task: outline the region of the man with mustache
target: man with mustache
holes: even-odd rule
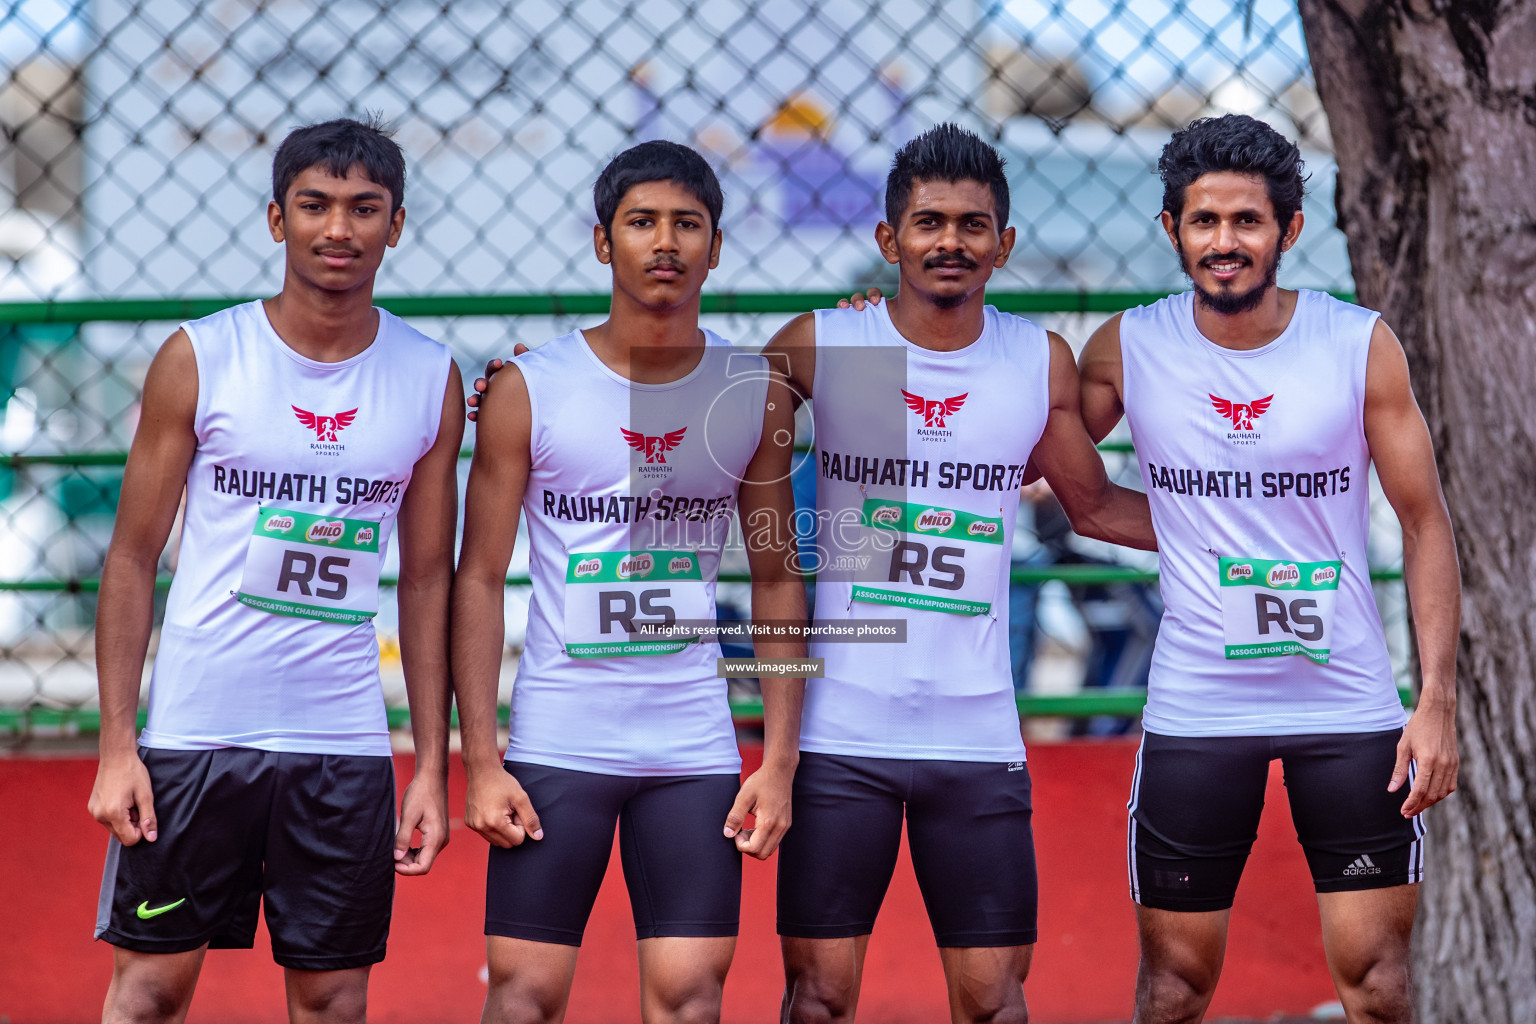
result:
[[[764,678],[764,766],[744,781],[716,642],[699,639],[698,626],[715,622],[714,588],[723,546],[738,512],[751,569],[753,618],[804,623],[806,594],[794,562],[790,468],[794,423],[788,388],[764,360],[699,327],[700,289],[720,256],[722,196],[715,174],[698,152],[655,140],[622,152],[600,174],[594,188],[596,257],[613,270],[609,319],[515,356],[492,382],[479,405],[453,614],[453,665],[468,786],[466,823],[491,843],[485,918],[489,983],[484,1022],[560,1021],[565,1013],[580,943],[612,850],[616,826],[639,942],[642,1018],[649,1024],[717,1021],[738,930],[742,852],[765,860],[789,825],[803,678]],[[502,656],[505,577],[521,517],[527,517],[533,590],[525,650],[517,668],[505,761],[497,747],[496,706]],[[757,637],[756,657],[802,657],[804,637]]]
[[[1194,290],[1115,316],[1094,333],[1081,358],[1083,416],[1094,439],[1102,439],[1124,414],[1129,420],[1159,542],[1164,619],[1157,643],[1130,806],[1129,865],[1142,951],[1136,996],[1137,1024],[1202,1020],[1220,975],[1233,896],[1257,829],[1271,760],[1281,759],[1293,818],[1318,892],[1328,965],[1350,1022],[1410,1021],[1409,942],[1423,866],[1422,812],[1456,788],[1457,759],[1454,716],[1460,573],[1429,434],[1414,398],[1402,347],[1377,314],[1318,293],[1277,288],[1278,263],[1302,232],[1304,180],[1298,147],[1250,116],[1198,120],[1172,137],[1158,163],[1165,189],[1162,222]],[[1424,680],[1417,708],[1405,727],[1366,563],[1371,465],[1402,526],[1405,573]]]
[[[787,978],[781,1019],[798,1024],[854,1020],[868,939],[896,863],[905,818],[912,858],[942,957],[952,1021],[1019,1024],[1028,1019],[1023,987],[1037,935],[1030,782],[1014,696],[1008,646],[1009,556],[1021,486],[1039,466],[1081,534],[1117,543],[1154,547],[1145,496],[1111,484],[1079,415],[1079,382],[1071,351],[1058,335],[985,305],[985,287],[994,269],[1005,265],[1015,243],[1003,160],[982,138],[943,123],[901,147],[886,182],[886,219],[874,232],[883,257],[900,269],[900,292],[887,302],[802,315],[776,334],[764,354],[787,361],[797,397],[813,397],[818,477],[817,626],[839,627],[861,619],[902,631],[903,642],[858,644],[812,641],[811,653],[825,658],[825,677],[808,682],[793,805],[795,822],[780,851],[777,918]]]
[[[184,1020],[208,948],[250,948],[263,907],[276,960],[284,968],[289,1015],[294,1022],[363,1022],[370,968],[385,957],[395,875],[424,875],[447,840],[448,609],[457,508],[456,464],[463,428],[461,381],[448,350],[371,304],[377,270],[404,228],[405,159],[382,126],[341,119],[296,130],[277,148],[267,220],[272,238],[286,247],[282,291],[185,324],[163,345],[150,366],[102,581],[96,635],[101,711],[100,763],[89,810],[111,833],[95,934],[115,948],[104,1022]],[[393,534],[400,540],[399,629],[415,750],[415,775],[396,813],[394,773],[374,625],[383,555]],[[185,519],[150,689],[147,726],[134,742],[136,711],[154,604],[155,572],[185,493]]]

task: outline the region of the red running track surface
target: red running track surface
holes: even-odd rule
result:
[[[1035,828],[1041,880],[1041,938],[1026,991],[1034,1020],[1043,1024],[1127,1020],[1130,1016],[1136,960],[1134,914],[1126,892],[1125,805],[1136,747],[1118,742],[1031,745],[1030,762],[1036,805]],[[0,1022],[34,1024],[98,1020],[111,969],[111,948],[90,939],[107,837],[85,811],[96,763],[82,759],[0,759],[0,799],[11,835],[0,857]],[[1226,967],[1210,1018],[1301,1014],[1335,997],[1323,959],[1315,896],[1292,828],[1277,765],[1269,783],[1267,811],[1237,899]],[[484,997],[482,925],[485,845],[456,819],[452,842],[429,876],[399,880],[389,956],[372,974],[369,1018],[378,1022],[476,1021]],[[859,1019],[876,1024],[930,1024],[948,1019],[938,957],[905,848],[870,946]],[[630,1024],[639,1020],[634,932],[616,851],[580,954],[568,1024]],[[725,994],[725,1022],[740,1024],[775,1021],[783,982],[774,925],[774,865],[748,861],[745,872],[742,934]],[[189,1017],[192,1022],[283,1021],[282,971],[272,963],[264,929],[254,950],[210,952]],[[456,761],[450,780],[450,814],[462,815],[464,776]],[[751,748],[743,750],[750,770],[762,756]],[[409,778],[410,760],[397,761],[402,784]]]

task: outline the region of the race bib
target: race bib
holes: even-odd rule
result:
[[[568,657],[594,658],[677,653],[698,640],[698,636],[676,633],[678,620],[714,622],[714,612],[696,552],[670,551],[570,553],[565,591],[565,644]]]
[[[1302,654],[1320,664],[1328,664],[1342,562],[1299,562],[1223,557],[1218,561],[1226,659],[1261,658]]]
[[[865,540],[875,559],[873,574],[852,586],[852,600],[964,615],[991,615],[999,572],[1005,557],[1003,520],[934,506],[865,498],[862,511]]]
[[[271,507],[261,507],[250,541],[237,599],[248,606],[274,614],[351,624],[367,621],[377,613],[381,564],[379,523],[373,521],[323,517]]]

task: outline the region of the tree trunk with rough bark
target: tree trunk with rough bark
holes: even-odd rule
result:
[[[1418,1014],[1423,1024],[1536,1022],[1536,549],[1536,0],[1299,0],[1306,37],[1338,161],[1337,202],[1361,303],[1380,310],[1407,350],[1417,396],[1430,425],[1465,578],[1458,656],[1460,791],[1428,813],[1427,865],[1414,944]]]

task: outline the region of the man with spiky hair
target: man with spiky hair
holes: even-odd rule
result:
[[[977,135],[942,123],[898,151],[886,183],[886,218],[874,232],[883,257],[900,269],[900,291],[887,302],[801,315],[776,335],[764,353],[786,362],[799,396],[813,396],[821,546],[815,603],[819,626],[836,627],[861,618],[903,632],[901,644],[812,643],[811,655],[825,658],[825,677],[808,682],[794,794],[794,823],[779,852],[778,921],[786,972],[783,1020],[797,1023],[853,1021],[867,942],[894,868],[905,818],[913,861],[941,954],[954,1024],[1027,1021],[1023,988],[1037,935],[1031,793],[1007,653],[1009,556],[1021,485],[1039,469],[1057,492],[1078,533],[1150,549],[1154,544],[1144,495],[1112,485],[1080,419],[1077,365],[1061,337],[985,304],[985,286],[993,270],[1005,266],[1015,241],[1002,158]]]
[[[465,823],[491,843],[485,918],[489,983],[484,1022],[558,1022],[565,1016],[580,944],[618,833],[639,946],[642,1018],[649,1024],[717,1022],[738,931],[742,854],[768,858],[788,826],[803,679],[764,678],[765,749],[762,767],[744,780],[716,643],[686,630],[715,620],[714,595],[722,548],[739,513],[751,574],[755,618],[803,623],[805,593],[794,563],[790,469],[794,418],[785,383],[759,355],[743,352],[699,325],[700,291],[720,255],[723,197],[713,169],[691,148],[656,139],[616,155],[595,181],[594,256],[613,271],[609,318],[518,355],[493,379],[479,406],[453,612],[453,664],[468,787]],[[505,577],[522,518],[527,521],[533,591],[526,644],[513,692],[506,755],[497,748],[496,701],[503,646]],[[757,657],[803,655],[803,639],[756,638]]]
[[[363,1022],[370,967],[384,958],[395,876],[425,874],[447,841],[448,609],[457,505],[456,464],[463,428],[461,381],[448,350],[371,304],[377,268],[404,228],[405,158],[380,124],[343,119],[297,129],[275,153],[268,228],[287,256],[281,292],[181,325],[151,363],[102,580],[96,636],[101,712],[100,764],[89,810],[111,833],[95,934],[115,948],[104,1022],[184,1020],[208,948],[250,948],[263,906],[276,962],[284,967],[289,1015],[294,1022]],[[401,649],[416,753],[415,775],[396,813],[395,776],[373,625],[384,553],[393,534],[399,540]],[[151,629],[156,566],[185,493],[185,519],[151,683],[147,725],[134,741],[139,688]]]
[[[1291,811],[1318,893],[1327,960],[1348,1021],[1410,1021],[1409,945],[1423,863],[1421,812],[1456,788],[1455,657],[1460,592],[1458,563],[1428,430],[1414,399],[1403,349],[1379,315],[1318,292],[1277,288],[1277,266],[1302,231],[1305,182],[1298,147],[1259,120],[1231,115],[1196,121],[1172,137],[1158,161],[1164,188],[1162,223],[1194,290],[1114,316],[1093,335],[1082,356],[1083,413],[1091,436],[1102,439],[1123,415],[1129,419],[1159,541],[1164,618],[1150,672],[1145,732],[1132,787],[1128,858],[1142,953],[1136,996],[1138,1024],[1202,1020],[1221,972],[1231,906],[1259,822],[1271,760],[1282,761]],[[1402,526],[1405,574],[1424,680],[1416,710],[1405,726],[1367,564],[1371,466]]]

